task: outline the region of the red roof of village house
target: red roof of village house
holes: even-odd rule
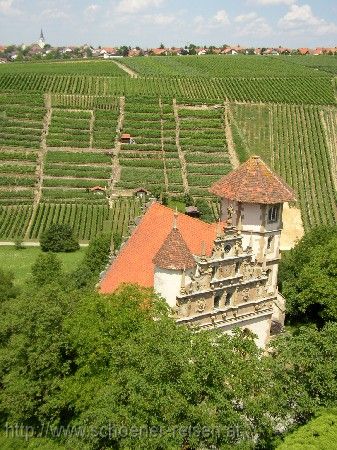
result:
[[[153,287],[154,277],[154,268],[153,259],[160,249],[172,229],[172,225],[174,220],[174,212],[173,210],[158,203],[153,203],[144,216],[130,238],[121,250],[119,254],[110,267],[101,283],[100,288],[100,293],[109,293],[113,292],[123,283],[129,283],[138,284],[144,287]],[[206,254],[210,256],[212,249],[218,224],[208,224],[200,220],[178,213],[177,222],[177,227],[190,252],[195,255],[200,255],[202,250],[202,241],[205,242],[206,250]]]
[[[165,240],[163,244],[157,253],[153,260],[154,265],[158,267],[163,269],[176,270],[191,269],[197,265],[193,256],[182,237],[181,233],[177,228],[173,228]]]
[[[237,169],[233,171],[218,181],[210,188],[210,192],[218,196],[231,200],[248,203],[274,204],[287,202],[296,200],[294,191],[263,162],[259,156],[253,156]]]

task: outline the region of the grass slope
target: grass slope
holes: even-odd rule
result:
[[[0,268],[12,271],[15,275],[15,283],[20,286],[24,284],[29,278],[31,274],[31,268],[37,257],[41,252],[40,248],[32,247],[28,247],[21,250],[17,250],[12,246],[0,246]],[[58,256],[62,262],[64,271],[67,272],[74,270],[81,261],[84,255],[85,249],[81,248],[79,251],[72,253],[60,253]]]

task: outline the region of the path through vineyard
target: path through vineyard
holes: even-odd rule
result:
[[[120,97],[119,102],[119,116],[117,125],[116,129],[115,146],[113,150],[112,163],[112,173],[110,183],[110,194],[108,198],[110,209],[112,206],[113,197],[116,195],[115,189],[116,185],[120,180],[121,176],[121,167],[119,163],[119,155],[121,148],[121,144],[120,140],[121,130],[123,129],[125,114],[125,97]]]
[[[42,194],[42,190],[44,175],[44,165],[45,159],[47,152],[47,137],[49,128],[51,121],[52,111],[52,107],[51,94],[49,93],[44,95],[44,100],[45,104],[46,112],[43,123],[43,128],[42,132],[40,150],[38,156],[36,173],[37,179],[37,184],[34,193],[33,209],[31,217],[26,231],[25,238],[28,238],[31,229],[36,215],[37,210],[41,200]]]
[[[189,188],[187,176],[187,167],[184,153],[180,144],[180,130],[179,111],[179,107],[178,107],[176,99],[173,99],[173,106],[174,114],[176,125],[176,145],[178,152],[180,163],[181,164],[182,176],[184,190],[184,194],[189,192]]]
[[[125,65],[115,60],[112,61],[121,69],[127,73],[132,77],[130,78],[138,78],[138,74],[136,72]]]
[[[166,163],[165,152],[165,147],[164,130],[163,109],[163,105],[162,100],[163,99],[159,98],[159,105],[161,116],[160,120],[161,128],[160,133],[161,131],[161,148],[163,164],[164,172],[165,188],[166,192],[169,192],[169,183],[168,179]]]
[[[229,157],[231,164],[234,169],[238,167],[239,167],[240,163],[237,154],[233,140],[233,136],[232,131],[230,124],[230,116],[231,112],[229,103],[225,100],[224,107],[224,123],[227,145],[228,149]]]

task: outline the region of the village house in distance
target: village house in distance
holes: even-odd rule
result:
[[[280,256],[280,239],[282,228],[282,211],[284,203],[296,201],[294,192],[288,185],[269,169],[259,156],[253,156],[248,161],[213,185],[210,190],[221,199],[221,221],[217,224],[207,224],[198,219],[176,213],[158,203],[152,204],[106,273],[100,285],[101,293],[112,293],[123,283],[136,283],[145,287],[152,287],[167,301],[178,323],[205,329],[217,328],[227,332],[237,327],[249,330],[257,336],[257,344],[263,348],[268,344],[272,324],[282,324],[284,320],[284,302],[277,289],[277,275]]]

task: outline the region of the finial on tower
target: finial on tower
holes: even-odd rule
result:
[[[201,259],[204,261],[206,261],[206,245],[205,241],[202,241],[201,248]]]
[[[237,230],[239,235],[242,233],[242,214],[240,210],[238,220]]]
[[[181,284],[180,293],[182,295],[186,294],[186,278],[185,269],[186,271],[185,266],[182,272],[181,280]]]
[[[178,213],[177,206],[174,213],[173,229],[176,230],[178,229],[177,221],[178,217]]]

